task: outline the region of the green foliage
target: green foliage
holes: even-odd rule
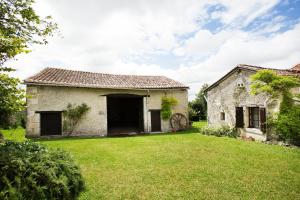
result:
[[[294,95],[291,93],[291,89],[300,86],[300,82],[299,78],[291,76],[282,76],[277,74],[271,70],[261,70],[254,74],[251,78],[251,92],[256,95],[256,94],[263,93],[267,94],[274,98],[281,96],[282,100],[280,104],[280,110],[276,117],[272,117],[268,120],[270,125],[274,128],[276,132],[282,139],[287,140],[295,141],[299,139],[300,129],[300,110],[299,105],[295,105],[293,97],[299,97],[299,94]]]
[[[57,24],[52,22],[50,16],[42,18],[36,14],[33,8],[34,0],[1,0],[0,7],[0,69],[3,63],[21,53],[27,53],[30,51],[28,47],[31,44],[46,44],[47,42],[46,37],[52,35],[55,29],[57,31]],[[1,69],[7,71],[12,68],[3,68]]]
[[[191,102],[189,102],[188,105],[188,115],[190,123],[192,121],[199,121],[199,117],[197,112],[196,114],[196,112],[191,106]]]
[[[219,137],[225,136],[233,138],[237,138],[239,135],[237,131],[234,127],[231,127],[227,125],[222,125],[224,126],[216,127],[208,127],[210,126],[203,127],[199,129],[199,132],[204,135],[213,135]]]
[[[294,106],[294,104],[293,95],[289,92],[283,92],[282,95],[282,100],[280,104],[280,114],[288,113]]]
[[[0,130],[0,142],[1,144],[4,140],[4,135]]]
[[[84,190],[84,181],[79,169],[74,162],[68,153],[62,150],[58,150],[48,149],[44,146],[28,140],[21,143],[6,140],[4,144],[0,145],[0,184],[1,188],[0,195],[0,199],[76,199],[79,195],[80,192]]]
[[[64,130],[69,134],[67,135],[71,135],[76,127],[76,126],[78,123],[82,118],[90,109],[91,108],[86,105],[88,104],[83,103],[80,105],[73,105],[69,103],[67,106],[67,109],[63,111],[64,117]]]
[[[25,90],[20,87],[20,80],[17,78],[10,77],[9,75],[4,73],[0,73],[0,123],[0,127],[8,127],[10,123],[10,118],[16,113],[22,110],[24,110],[25,106]]]
[[[190,121],[193,121],[206,120],[207,116],[207,103],[204,96],[205,95],[204,93],[205,89],[207,89],[209,85],[207,84],[203,84],[200,90],[196,95],[196,98],[190,102],[189,101],[188,107],[189,105],[189,117]]]
[[[251,76],[251,93],[255,95],[262,93],[263,93],[273,96],[271,97],[275,97],[282,94],[283,93],[289,93],[291,89],[300,85],[300,82],[298,78],[291,76],[282,76],[277,74],[272,70],[261,70]]]
[[[172,107],[177,105],[178,103],[177,99],[173,97],[169,97],[166,96],[162,97],[161,102],[162,102],[161,105],[161,115],[163,120],[167,120],[171,117],[172,113]]]
[[[14,71],[14,68],[2,66],[7,60],[12,59],[17,55],[21,53],[29,53],[29,45],[36,44],[46,44],[47,42],[46,37],[51,35],[57,28],[57,24],[52,23],[50,15],[43,19],[35,13],[33,8],[34,0],[1,0],[0,7],[0,80],[0,127],[6,127],[10,126],[10,120],[16,112],[24,109],[24,103],[25,91],[19,87],[20,83],[21,83],[19,79],[11,77],[7,74],[2,72],[9,72]]]
[[[71,138],[51,139],[44,139],[39,141],[49,147],[64,149],[72,154],[75,161],[79,163],[88,189],[80,194],[80,199],[199,199],[299,199],[300,161],[300,148],[288,148],[276,145],[268,145],[255,142],[250,142],[222,137],[205,136],[198,133],[198,128],[206,125],[205,121],[192,123],[195,128],[179,133],[165,134],[135,137],[105,138],[92,138],[88,139],[75,137]],[[270,188],[274,188],[274,192],[270,192]],[[227,188],[234,188],[233,191]]]
[[[288,112],[283,112],[278,114],[278,115],[273,122],[273,126],[274,126],[277,133],[281,138],[295,144],[300,145],[300,105],[295,105],[291,108],[290,108]]]

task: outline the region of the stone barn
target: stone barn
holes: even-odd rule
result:
[[[188,113],[188,87],[179,82],[163,76],[148,76],[126,75],[120,75],[96,73],[70,70],[55,68],[46,68],[33,76],[28,78],[23,82],[26,84],[27,100],[27,117],[26,136],[30,137],[34,137],[54,135],[65,135],[64,127],[63,112],[69,103],[74,105],[87,104],[90,109],[79,122],[74,131],[74,135],[84,135],[107,136],[118,134],[132,134],[155,132],[166,132],[171,130],[170,121],[161,119],[161,98],[165,96],[176,98],[178,102],[171,112],[175,113],[179,113],[187,117]]]

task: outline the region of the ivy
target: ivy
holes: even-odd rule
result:
[[[82,118],[90,109],[91,108],[86,105],[88,104],[83,103],[80,105],[73,105],[69,103],[67,106],[67,109],[63,111],[64,117],[64,131],[66,131],[68,135],[71,135],[76,127],[78,123]]]
[[[161,106],[161,115],[163,120],[168,120],[171,116],[172,112],[172,108],[178,104],[178,102],[176,98],[172,97],[170,97],[164,96],[163,98],[162,96],[161,103],[162,101]]]

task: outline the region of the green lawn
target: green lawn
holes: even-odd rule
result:
[[[274,146],[253,142],[248,142],[235,139],[200,135],[193,130],[184,133],[129,137],[111,138],[94,138],[90,139],[76,138],[70,138],[50,140],[41,140],[40,142],[55,148],[62,148],[71,152],[77,162],[80,166],[88,189],[81,195],[81,199],[300,199],[300,150],[278,146]],[[198,121],[194,126],[200,127],[206,123]]]
[[[4,130],[0,129],[0,132],[3,133],[5,139],[20,141],[26,140],[25,139],[25,130],[23,128],[19,127],[20,128],[8,130]]]

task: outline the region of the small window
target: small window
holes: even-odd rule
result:
[[[236,85],[240,88],[244,87],[244,83],[239,83]]]
[[[221,112],[220,115],[220,120],[223,120],[224,122],[225,118],[225,112]]]
[[[249,107],[249,128],[260,128],[259,126],[260,122],[258,121],[260,121],[259,114],[259,107]]]

